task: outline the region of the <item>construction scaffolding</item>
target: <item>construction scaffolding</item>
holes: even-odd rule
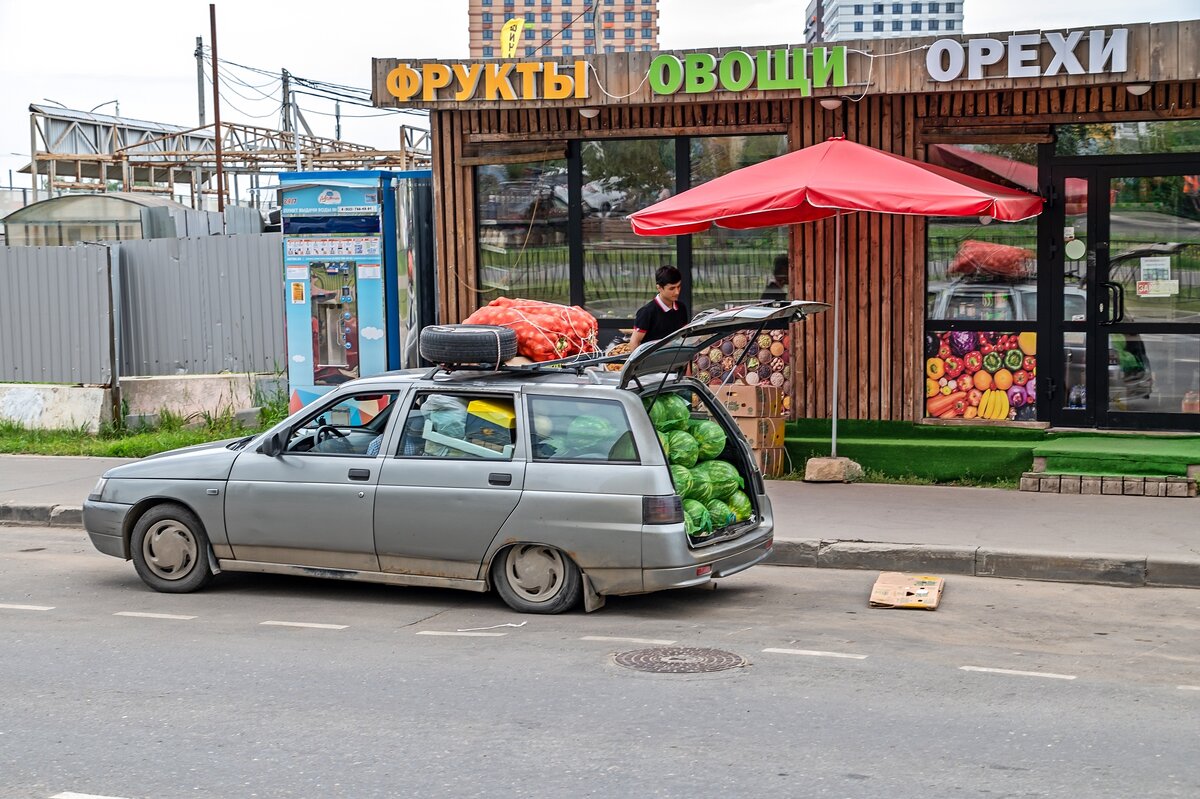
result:
[[[401,124],[397,149],[388,150],[313,135],[227,122],[221,123],[221,166],[226,186],[216,187],[217,153],[214,124],[190,128],[61,108],[30,104],[31,162],[18,171],[33,175],[32,201],[39,200],[39,177],[45,178],[50,197],[59,192],[143,192],[176,197],[185,187],[195,208],[202,208],[204,197],[222,192],[230,203],[229,175],[251,175],[253,205],[258,203],[253,190],[259,177],[283,172],[317,170],[426,169],[432,164],[429,131]]]

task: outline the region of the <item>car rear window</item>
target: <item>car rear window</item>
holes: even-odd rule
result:
[[[532,448],[534,461],[597,461],[623,463],[639,463],[640,459],[625,410],[620,401],[604,400],[531,397],[530,402]]]

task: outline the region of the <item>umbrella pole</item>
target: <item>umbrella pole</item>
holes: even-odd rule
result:
[[[841,307],[840,292],[842,221],[842,214],[835,214],[835,281],[833,334],[832,407],[832,433],[831,456],[837,458],[837,433],[839,386],[839,323]]]

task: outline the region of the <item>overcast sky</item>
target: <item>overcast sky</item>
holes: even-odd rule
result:
[[[181,125],[197,124],[195,38],[201,35],[210,44],[208,0],[52,0],[46,5],[28,0],[0,0],[0,186],[8,185],[8,172],[27,163],[30,144],[28,105],[49,99],[85,111],[114,99],[119,101],[122,116]],[[468,55],[466,0],[394,0],[387,2],[289,0],[285,2],[217,0],[219,58],[275,72],[282,68],[303,77],[368,89],[371,57],[454,58]],[[803,42],[804,0],[660,0],[660,46],[667,49]],[[967,34],[1200,18],[1198,0],[963,0]],[[229,74],[255,87],[236,86],[244,97],[230,94],[222,102],[222,120],[274,127],[279,122],[278,101],[262,97],[260,92],[278,95],[278,80],[229,66]],[[384,148],[397,146],[399,116],[350,118],[350,114],[378,114],[377,110],[343,106],[343,139]],[[301,106],[317,135],[334,135],[333,103],[301,96]],[[17,186],[28,186],[29,176],[16,176]],[[113,113],[112,103],[99,108],[97,113]]]

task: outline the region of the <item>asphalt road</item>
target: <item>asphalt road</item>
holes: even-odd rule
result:
[[[671,797],[1194,797],[1200,794],[1196,717],[1200,706],[1200,593],[1184,589],[1134,589],[949,577],[942,607],[934,612],[867,609],[872,573],[758,566],[719,587],[612,600],[598,613],[548,617],[514,615],[493,596],[239,574],[223,575],[201,594],[160,595],[143,588],[129,564],[93,552],[80,531],[0,527],[0,796],[27,799],[84,795],[154,799],[159,797],[630,796]],[[640,673],[614,663],[614,653],[669,644],[728,651],[749,661],[745,667],[698,675]]]

